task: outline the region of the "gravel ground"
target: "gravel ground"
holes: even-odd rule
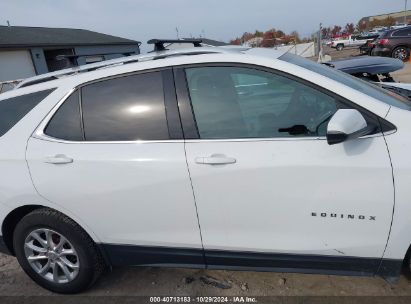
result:
[[[393,78],[398,82],[409,83],[411,83],[411,62],[407,62],[409,63],[406,63],[404,68],[401,70],[392,73]]]
[[[278,273],[231,271],[218,271],[166,268],[138,267],[134,268],[119,268],[104,274],[94,287],[83,295],[110,296],[219,296],[225,295],[230,296],[236,295],[247,296],[411,296],[411,283],[403,275],[397,284],[391,285],[380,278],[375,277],[354,277],[319,275],[288,274]],[[19,266],[15,258],[0,254],[0,296],[43,296],[52,294],[37,285],[28,278]],[[206,283],[213,282],[217,282],[218,287]]]
[[[323,50],[325,55],[328,55],[332,57],[332,60],[347,58],[354,56],[358,56],[361,55],[359,49],[357,48],[349,48],[345,49],[342,51],[338,51],[332,48],[325,46]]]

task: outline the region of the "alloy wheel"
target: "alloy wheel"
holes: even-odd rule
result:
[[[41,229],[37,229],[29,233],[25,240],[24,247],[25,256],[28,262],[37,274],[47,280],[55,283],[62,284],[70,282],[76,278],[79,272],[80,267],[80,263],[78,255],[74,247],[64,236],[57,232],[50,229],[42,228]]]
[[[407,59],[408,55],[408,53],[407,49],[403,48],[399,48],[395,50],[394,54],[394,58],[395,58],[399,59],[403,61]]]

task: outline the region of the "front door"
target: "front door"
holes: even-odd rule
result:
[[[205,66],[185,69],[189,92],[198,132],[199,139],[186,140],[186,153],[194,191],[207,261],[209,265],[251,266],[252,254],[257,254],[257,264],[263,267],[308,268],[317,268],[315,256],[377,258],[371,262],[375,267],[382,256],[387,241],[393,209],[393,185],[389,155],[377,120],[368,114],[365,119],[376,128],[373,135],[331,146],[325,140],[327,123],[337,109],[351,107],[349,103],[331,93],[285,75],[245,67]],[[288,264],[273,263],[273,259],[292,262]],[[309,260],[315,263],[301,264],[301,260]],[[270,257],[261,253],[277,254]]]

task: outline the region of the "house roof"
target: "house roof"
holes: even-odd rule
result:
[[[37,46],[69,46],[92,45],[121,45],[140,44],[140,42],[133,40],[123,38],[86,30],[82,29],[60,28],[31,27],[17,26],[0,26],[0,48],[30,47]]]

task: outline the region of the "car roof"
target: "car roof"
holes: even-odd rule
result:
[[[168,56],[158,56],[149,60],[143,60],[126,64],[117,64],[80,73],[67,75],[59,78],[31,85],[14,90],[8,91],[0,95],[0,101],[6,99],[39,91],[51,89],[55,89],[50,95],[53,100],[60,100],[72,93],[75,89],[88,83],[107,80],[107,78],[124,76],[136,73],[148,71],[155,71],[161,69],[173,67],[184,67],[202,64],[217,64],[221,65],[242,64],[254,66],[260,66],[285,72],[286,73],[316,83],[321,83],[321,87],[334,92],[350,100],[360,98],[363,107],[372,111],[378,115],[385,116],[390,106],[384,103],[355,90],[348,90],[346,85],[310,69],[288,61],[281,58],[287,52],[271,49],[249,49],[226,52],[228,51],[208,53],[198,53],[199,49],[198,46],[194,51],[185,51],[184,55]],[[213,50],[220,49],[213,46]],[[299,56],[291,54],[293,56]]]
[[[156,68],[162,68],[193,63],[210,62],[209,57],[216,62],[240,62],[247,57],[251,56],[257,58],[275,60],[283,55],[287,51],[272,49],[253,48],[237,46],[225,46],[221,47],[197,47],[185,48],[155,52],[119,58],[96,63],[89,64],[40,75],[28,78],[19,83],[14,89],[0,94],[0,100],[20,95],[38,91],[61,87],[66,85],[69,78],[71,84],[75,83],[79,84],[106,77],[113,75],[120,74],[119,70],[123,70],[129,73]]]
[[[15,89],[21,88],[58,79],[65,77],[101,69],[109,69],[120,65],[157,60],[182,56],[189,56],[211,54],[243,54],[246,52],[251,55],[274,58],[274,59],[279,57],[286,52],[272,49],[252,49],[248,47],[234,46],[224,46],[222,47],[196,47],[168,50],[137,55],[118,58],[95,63],[88,64],[39,75],[25,79],[16,86]]]
[[[398,28],[386,30],[383,34],[384,34],[384,37],[387,37],[387,35],[390,35],[395,32],[398,31],[406,30],[410,30],[411,29],[411,25],[408,26],[399,28]]]
[[[87,64],[57,71],[43,74],[25,79],[15,87],[16,89],[43,82],[57,79],[65,76],[69,76],[81,73],[92,71],[99,69],[113,67],[119,65],[159,59],[172,56],[183,55],[213,53],[217,53],[224,52],[213,47],[203,47],[199,48],[190,48],[173,50],[169,50],[158,52],[153,52],[149,53],[123,57],[103,61],[95,63]],[[230,50],[223,50],[225,52]]]

